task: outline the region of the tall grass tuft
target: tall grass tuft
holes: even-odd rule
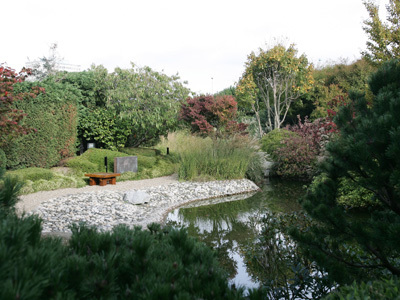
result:
[[[249,164],[253,157],[256,150],[255,145],[250,138],[243,136],[235,136],[228,139],[219,139],[203,138],[198,136],[194,136],[186,133],[179,132],[179,133],[171,135],[159,145],[159,149],[169,147],[171,152],[177,152],[180,157],[179,178],[185,180],[213,180],[240,179],[245,177]]]

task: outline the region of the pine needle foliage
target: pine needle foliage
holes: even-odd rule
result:
[[[137,227],[131,229],[126,226],[115,227],[112,232],[99,232],[93,227],[89,227],[82,224],[75,225],[71,228],[73,233],[67,244],[59,238],[41,236],[42,227],[40,218],[36,216],[17,216],[14,209],[19,186],[16,179],[5,178],[0,189],[0,299],[243,299],[243,290],[229,287],[226,273],[218,264],[215,252],[188,235],[185,229],[164,228],[157,224],[150,224],[147,231]]]
[[[368,280],[377,278],[385,274],[400,275],[400,150],[400,61],[394,60],[382,66],[371,78],[370,87],[374,96],[373,103],[369,103],[364,94],[351,94],[354,105],[342,107],[334,120],[341,134],[327,145],[330,156],[326,161],[322,169],[326,176],[318,185],[308,192],[302,204],[306,211],[317,223],[301,233],[299,229],[293,229],[291,233],[300,244],[304,246],[308,255],[327,270],[331,278],[340,284],[353,282],[353,280]],[[380,208],[370,207],[363,218],[356,218],[354,214],[344,209],[338,202],[340,181],[344,178],[353,182],[355,188],[362,187],[373,194],[373,198],[381,204]]]

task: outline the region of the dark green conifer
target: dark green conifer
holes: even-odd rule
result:
[[[342,108],[335,119],[341,133],[327,146],[330,155],[321,168],[327,177],[309,191],[303,200],[303,206],[310,216],[317,222],[306,230],[293,229],[291,232],[297,241],[305,248],[308,255],[327,270],[334,281],[341,283],[347,283],[356,279],[364,280],[387,274],[400,275],[400,130],[400,60],[395,60],[384,65],[370,78],[370,87],[374,96],[373,103],[368,103],[365,95],[358,93],[351,94],[352,104]],[[381,208],[371,207],[362,218],[354,216],[354,212],[345,209],[337,203],[340,178],[345,178],[372,192],[375,198],[382,204]]]

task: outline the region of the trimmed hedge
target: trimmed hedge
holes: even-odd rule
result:
[[[61,160],[75,155],[75,150],[77,131],[77,105],[80,94],[79,90],[71,86],[62,85],[58,83],[25,82],[17,85],[16,90],[20,91],[27,92],[34,86],[44,87],[46,92],[37,96],[35,99],[25,99],[16,103],[16,108],[24,111],[28,115],[24,120],[26,127],[34,128],[38,131],[17,138],[8,145],[3,148],[7,158],[7,168],[12,169],[17,169],[31,167],[37,167],[48,168],[57,165]]]

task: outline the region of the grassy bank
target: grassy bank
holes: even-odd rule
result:
[[[83,176],[85,173],[98,172],[105,172],[104,157],[108,156],[108,172],[114,170],[114,157],[120,157],[134,155],[138,157],[138,173],[127,172],[118,177],[117,181],[138,180],[170,175],[176,172],[177,168],[177,159],[172,155],[164,155],[154,149],[125,148],[120,151],[115,151],[100,149],[90,149],[80,156],[75,157],[66,161],[63,166],[50,169],[34,168],[21,169],[7,172],[7,174],[13,177],[17,177],[23,184],[20,194],[27,194],[40,191],[53,190],[63,188],[78,188],[88,185],[88,177]]]

